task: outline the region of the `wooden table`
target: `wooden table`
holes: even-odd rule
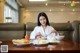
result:
[[[32,53],[30,52],[34,53],[32,52],[41,52],[42,53],[44,51],[48,53],[49,52],[57,52],[70,51],[74,51],[78,50],[76,51],[80,50],[80,45],[79,44],[75,44],[72,42],[68,40],[64,40],[62,41],[58,44],[51,44],[50,46],[50,44],[46,46],[38,47],[32,45],[20,46],[16,46],[11,42],[13,41],[2,41],[4,42],[0,45],[8,45],[8,51],[10,52],[14,52],[12,53],[17,52],[22,52],[22,53],[26,51],[26,52],[30,53],[28,52]]]

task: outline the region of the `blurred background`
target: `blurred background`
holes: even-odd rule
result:
[[[45,12],[48,16],[50,22],[58,23],[73,22],[75,20],[80,20],[80,1],[78,0],[0,0],[0,23],[22,23],[33,22],[33,23],[37,22],[37,17],[40,12]]]

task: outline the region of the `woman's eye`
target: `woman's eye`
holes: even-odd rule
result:
[[[45,20],[45,19],[46,18],[42,19]]]
[[[42,19],[45,20],[45,18]]]
[[[42,21],[42,19],[39,20]]]

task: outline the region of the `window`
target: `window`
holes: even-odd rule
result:
[[[12,22],[12,23],[18,23],[19,22],[19,7],[16,1],[15,0],[6,0],[5,6],[4,6],[4,23],[8,23],[9,22],[11,23]],[[10,18],[10,19],[9,19]],[[7,20],[7,21],[6,20]],[[9,20],[9,21],[8,21]]]

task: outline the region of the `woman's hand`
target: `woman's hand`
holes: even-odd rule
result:
[[[55,29],[50,32],[52,33],[56,33],[57,36],[58,33]]]
[[[57,31],[56,30],[52,30],[51,33],[56,33]]]
[[[39,31],[36,35],[36,39],[41,39],[42,36],[40,32]]]
[[[42,36],[40,32],[39,31],[36,35]]]

